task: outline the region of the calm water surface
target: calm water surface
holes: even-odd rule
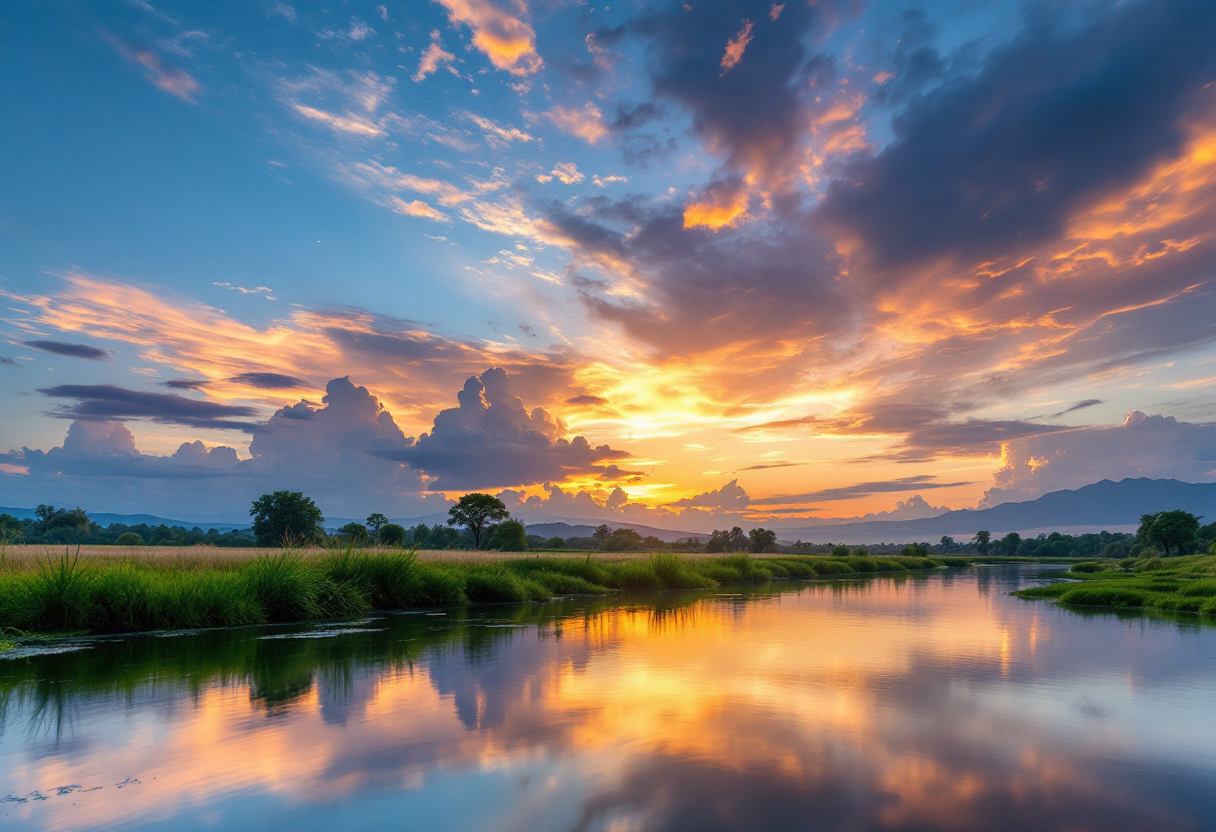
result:
[[[1216,830],[1216,630],[1191,620],[1082,614],[1007,596],[1011,589],[1041,580],[1042,567],[986,567],[905,579],[775,584],[730,592],[672,593],[432,614],[400,614],[329,626],[247,629],[79,642],[74,652],[0,659],[0,829],[313,829],[374,828],[444,830]]]

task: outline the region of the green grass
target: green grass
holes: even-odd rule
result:
[[[286,550],[234,562],[154,562],[114,559],[88,561],[68,552],[40,560],[34,565],[0,565],[0,634],[12,631],[28,634],[81,632],[112,633],[170,629],[192,629],[343,618],[371,611],[463,606],[467,604],[541,602],[563,595],[604,595],[617,590],[696,590],[724,584],[864,573],[903,573],[945,566],[944,559],[908,557],[751,556],[746,553],[694,559],[666,551],[617,561],[598,561],[591,557],[531,557],[499,560],[419,561],[414,552],[348,549],[334,553],[310,554]],[[11,637],[4,637],[0,649],[15,643]],[[950,559],[950,565],[966,564],[958,559]]]
[[[1021,590],[1014,593],[1018,597],[1033,599],[1052,599],[1065,606],[1132,608],[1216,615],[1216,555],[1198,555],[1164,559],[1159,557],[1118,561],[1087,561],[1074,564],[1067,574],[1072,580]]]

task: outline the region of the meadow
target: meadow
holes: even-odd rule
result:
[[[1068,580],[1018,591],[1013,594],[1023,598],[1053,599],[1060,604],[1070,606],[1133,608],[1216,615],[1216,555],[1194,555],[1174,558],[1129,558],[1119,561],[1087,561],[1074,564],[1067,574]]]
[[[725,555],[690,558],[667,552],[611,558],[591,553],[578,557],[531,554],[509,558],[497,553],[420,553],[399,549],[281,550],[247,551],[240,558],[228,550],[154,552],[148,548],[91,557],[78,550],[14,552],[11,546],[0,561],[0,627],[10,640],[24,635],[84,632],[110,633],[203,628],[344,618],[375,610],[457,607],[469,604],[544,601],[563,595],[605,595],[613,591],[691,589],[776,579],[875,573],[898,573],[969,564],[961,558],[850,555],[846,557]]]

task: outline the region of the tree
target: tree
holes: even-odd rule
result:
[[[629,551],[641,548],[642,544],[642,537],[637,531],[627,528],[617,528],[601,544],[601,548],[606,551]]]
[[[57,510],[53,505],[43,504],[39,504],[35,509],[35,515],[41,523],[43,533],[48,530],[50,520],[63,510]]]
[[[606,524],[602,524],[595,528],[592,537],[600,541],[601,547],[607,539],[612,533],[612,529]]]
[[[940,541],[940,546],[943,551],[951,551],[955,549],[957,544],[951,536],[943,536]]]
[[[370,527],[373,535],[377,534],[381,528],[389,522],[385,515],[378,513],[372,513],[366,519],[366,525]]]
[[[405,528],[398,524],[390,523],[386,523],[377,531],[377,541],[383,545],[393,547],[400,547],[405,544],[406,532]]]
[[[1142,516],[1140,528],[1137,535],[1143,542],[1160,544],[1164,548],[1166,557],[1171,557],[1171,550],[1176,550],[1179,555],[1187,548],[1196,542],[1200,526],[1198,518],[1188,512],[1177,510]]]
[[[982,555],[987,555],[991,535],[989,531],[978,531],[975,536],[975,542]]]
[[[728,539],[729,543],[728,547],[729,551],[743,551],[748,548],[750,541],[748,537],[740,527],[735,527],[730,531]]]
[[[410,539],[414,546],[418,548],[435,548],[429,546],[431,534],[431,529],[424,523],[420,523],[419,525],[410,530]],[[444,528],[437,524],[435,528],[438,530]]]
[[[1010,532],[1001,539],[997,544],[997,548],[1000,553],[1007,556],[1015,554],[1022,541],[1020,534],[1016,532]]]
[[[729,551],[729,546],[730,532],[723,530],[714,530],[706,544],[706,551],[710,553],[721,553]]]
[[[13,516],[8,514],[0,514],[0,542],[5,543],[13,542],[21,539],[24,535],[24,529],[20,520]]]
[[[754,553],[761,553],[776,550],[777,538],[775,531],[759,528],[755,528],[749,531],[750,547],[750,551]]]
[[[848,546],[841,544],[831,548],[830,552],[833,557],[848,557],[850,553]]]
[[[527,551],[527,536],[524,524],[516,520],[507,520],[494,526],[489,535],[486,547],[503,551],[510,552]]]
[[[498,498],[482,493],[471,493],[461,496],[456,506],[450,507],[448,525],[453,526],[461,526],[467,528],[474,538],[474,548],[481,548],[482,537],[491,525],[507,520],[510,515],[505,505]]]
[[[252,529],[261,545],[288,545],[313,543],[324,535],[323,523],[324,518],[320,510],[311,499],[299,492],[278,491],[271,494],[265,494],[253,502],[250,513],[253,518]]]
[[[564,548],[566,544],[565,540],[559,536],[550,537],[546,543],[547,548],[552,548],[557,549]]]
[[[339,533],[347,538],[348,542],[355,544],[362,543],[366,541],[368,537],[368,530],[364,525],[356,522],[350,522],[339,529]]]
[[[143,538],[138,533],[132,532],[124,532],[115,539],[115,544],[122,546],[139,546],[143,545]]]

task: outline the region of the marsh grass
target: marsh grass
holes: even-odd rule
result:
[[[696,590],[724,584],[872,572],[899,572],[943,566],[942,560],[929,558],[785,556],[756,558],[740,553],[717,557],[689,558],[669,551],[625,558],[575,557],[470,557],[424,560],[413,550],[357,549],[349,546],[341,550],[265,550],[248,559],[191,554],[174,557],[82,559],[80,552],[46,553],[37,558],[7,558],[0,569],[0,627],[29,633],[130,632],[164,629],[189,629],[344,618],[370,611],[462,606],[466,604],[539,602],[565,595],[603,595],[616,590]],[[1209,595],[1194,596],[1203,603]]]
[[[1073,580],[1020,590],[1014,593],[1017,597],[1052,599],[1063,605],[1090,607],[1137,608],[1216,615],[1216,555],[1199,555],[1164,559],[1157,557],[1119,561],[1088,561],[1074,564],[1066,575]]]

